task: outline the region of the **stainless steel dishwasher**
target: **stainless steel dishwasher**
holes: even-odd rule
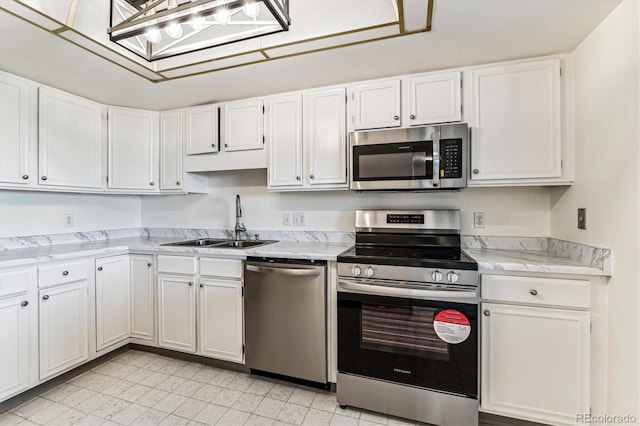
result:
[[[247,366],[253,369],[325,384],[327,383],[326,283],[326,262],[297,260],[248,258],[245,268],[244,286],[245,296],[245,343],[246,347],[245,360]]]

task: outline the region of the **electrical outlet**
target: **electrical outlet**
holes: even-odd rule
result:
[[[296,212],[294,213],[293,214],[293,222],[294,226],[305,226],[305,213],[303,212]]]
[[[291,226],[292,224],[291,219],[291,213],[289,212],[283,212],[283,225],[286,226]]]
[[[587,229],[586,224],[586,208],[578,208],[577,211],[577,225],[578,229],[585,230]]]
[[[474,228],[484,228],[485,226],[485,213],[483,212],[474,212]]]
[[[73,214],[64,214],[64,226],[67,227],[73,227],[74,225],[74,218]]]

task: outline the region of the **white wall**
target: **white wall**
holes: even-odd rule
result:
[[[89,231],[136,227],[140,227],[141,207],[140,196],[100,195],[56,193],[12,191],[0,191],[0,237],[50,234]],[[64,227],[64,215],[68,213],[74,214],[74,227]]]
[[[640,100],[639,40],[640,3],[636,0],[625,0],[574,50],[575,82],[575,113],[576,167],[575,184],[569,188],[553,190],[551,200],[551,236],[613,249],[613,275],[607,286],[608,310],[608,346],[607,415],[632,413],[640,419],[640,287],[639,283],[640,235]],[[576,225],[576,208],[587,208],[587,230],[577,230]]]
[[[338,191],[271,193],[266,190],[266,170],[251,170],[210,174],[210,194],[178,196],[142,197],[142,227],[157,227],[232,228],[235,222],[235,194],[241,194],[243,213],[243,221],[250,231],[267,229],[341,231],[354,231],[354,210],[372,208],[456,208],[462,211],[464,234],[526,236],[549,236],[549,188],[468,188],[456,193],[365,193],[359,194],[349,191]],[[306,212],[306,227],[282,226],[282,212]],[[485,229],[473,228],[473,211],[486,212],[486,225]]]

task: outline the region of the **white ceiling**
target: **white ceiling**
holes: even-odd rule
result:
[[[0,9],[0,69],[107,104],[159,110],[163,110],[360,80],[571,51],[619,4],[621,0],[434,0],[432,31],[281,59],[157,83],[152,82],[74,45]],[[0,0],[1,7],[14,0]],[[404,0],[409,3],[424,0]]]

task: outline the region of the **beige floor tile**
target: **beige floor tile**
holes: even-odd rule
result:
[[[247,393],[243,393],[233,405],[232,408],[242,411],[252,413],[258,406],[264,397],[261,396]]]
[[[232,380],[227,386],[228,388],[244,392],[252,385],[255,379],[251,378],[248,376],[241,376],[239,375]]]
[[[112,417],[111,420],[117,423],[124,425],[129,425],[134,423],[138,417],[139,417],[149,409],[144,406],[136,404],[131,404]]]
[[[118,396],[122,394],[126,391],[136,385],[134,383],[123,380],[118,380],[110,386],[104,389],[101,393],[112,396]]]
[[[211,402],[224,388],[217,386],[209,384],[205,384],[197,391],[191,397],[207,402]]]
[[[175,415],[186,418],[190,420],[196,417],[208,404],[205,402],[194,399],[188,399],[173,412]]]
[[[43,410],[29,417],[29,420],[39,424],[43,424],[44,425],[48,424],[52,424],[52,420],[59,416],[66,411],[70,410],[70,407],[64,405],[59,403],[54,403],[50,405]]]
[[[79,420],[78,425],[85,426],[101,426],[105,421],[105,420],[99,417],[92,414],[89,414],[85,413],[85,417]]]
[[[310,407],[315,397],[316,393],[311,391],[299,388],[296,388],[293,392],[288,400],[288,402],[300,405],[307,407]]]
[[[174,415],[170,415],[164,419],[160,424],[161,425],[171,425],[178,426],[187,425],[189,421],[188,419]]]
[[[138,404],[143,405],[147,407],[152,407],[169,395],[168,392],[153,388],[147,393],[143,395],[135,401]]]
[[[103,418],[111,420],[112,417],[121,411],[125,408],[131,404],[126,401],[115,398],[112,399],[91,413]]]
[[[245,423],[245,425],[250,426],[269,426],[273,425],[274,421],[274,419],[272,419],[265,417],[252,414],[249,418]]]
[[[154,426],[159,424],[170,414],[157,410],[153,409],[149,409],[135,420],[135,426]]]
[[[186,364],[185,362],[176,360],[169,360],[165,365],[158,370],[159,372],[164,373],[169,375],[173,375],[174,374],[185,366]]]
[[[89,371],[84,374],[73,379],[68,382],[68,383],[85,388],[98,392],[99,392],[110,386],[118,380],[114,378],[93,371]]]
[[[249,413],[238,410],[232,408],[227,411],[224,415],[218,422],[217,424],[227,426],[241,426],[247,421],[251,414]]]
[[[360,419],[358,421],[358,426],[380,426],[380,423],[377,423],[366,420]]]
[[[336,395],[333,393],[317,393],[311,405],[311,408],[329,412],[334,413],[337,406]]]
[[[172,376],[170,376],[164,381],[156,386],[156,388],[170,392],[172,392],[181,385],[187,381],[188,380],[180,377]]]
[[[262,396],[266,396],[271,389],[275,384],[272,382],[260,379],[256,379],[251,385],[246,391],[246,392]]]
[[[121,394],[116,397],[123,399],[130,402],[134,402],[154,389],[152,388],[137,384],[134,385]]]
[[[295,389],[293,386],[291,386],[280,384],[275,384],[270,390],[267,394],[267,397],[284,401],[288,401]]]
[[[337,405],[334,413],[343,416],[356,418],[360,418],[360,417],[362,410],[356,408],[350,407],[342,408],[341,409],[339,405]]]
[[[277,420],[296,425],[302,425],[304,419],[309,409],[303,406],[291,403],[286,403],[283,407],[278,416]]]
[[[154,373],[142,380],[139,384],[140,384],[151,387],[155,387],[160,384],[166,380],[170,377],[168,374],[166,374],[159,372],[154,372]]]
[[[62,402],[66,398],[70,396],[82,388],[77,386],[65,383],[58,386],[40,395],[41,396],[55,402]]]
[[[331,421],[330,425],[333,426],[357,426],[359,421],[359,419],[358,418],[346,416],[338,414],[334,414]]]
[[[331,422],[334,414],[326,411],[319,410],[312,408],[310,408],[305,417],[303,421],[303,425],[311,425],[318,426],[329,425]]]
[[[113,399],[113,397],[106,395],[98,393],[92,397],[78,404],[76,408],[88,413],[93,413],[101,407]]]
[[[206,383],[208,383],[212,378],[218,374],[219,374],[220,370],[214,368],[208,367],[204,367],[195,374],[191,379],[195,381]]]
[[[52,405],[53,401],[48,400],[41,397],[37,397],[33,399],[22,404],[11,411],[14,414],[24,418],[28,418],[37,413]]]
[[[214,425],[219,421],[229,408],[213,404],[209,404],[192,420],[209,425]]]
[[[30,420],[25,419],[20,423],[18,423],[18,426],[39,426],[38,424],[30,421]]]
[[[154,361],[155,359],[154,357],[146,355],[142,355],[129,364],[130,365],[137,367],[144,367]]]
[[[225,387],[231,382],[234,380],[235,376],[234,374],[227,372],[221,372],[212,378],[209,383],[218,386]]]
[[[253,413],[268,418],[276,419],[283,406],[284,406],[286,402],[266,397],[262,401],[259,405]]]
[[[73,408],[65,411],[50,422],[51,425],[60,426],[66,426],[80,424],[81,421],[86,417],[87,413]]]
[[[223,406],[228,407],[232,407],[235,402],[237,401],[242,394],[242,392],[231,389],[224,388],[218,395],[216,395],[213,400],[212,403]]]
[[[142,368],[154,371],[158,371],[169,363],[169,359],[167,358],[154,358],[154,359]]]
[[[387,424],[388,416],[384,414],[374,412],[365,410],[363,410],[360,416],[360,420],[361,420],[374,423],[383,424]]]
[[[184,396],[190,397],[194,395],[198,390],[204,386],[204,384],[193,380],[186,380],[186,381],[177,388],[176,388],[174,392]]]
[[[152,372],[154,371],[143,368],[139,368],[139,369],[130,375],[124,378],[124,380],[126,380],[130,382],[139,383],[141,382],[154,373]]]
[[[80,388],[79,390],[61,400],[61,403],[70,407],[76,407],[83,402],[99,394],[92,390],[84,388]]]
[[[190,379],[196,375],[202,368],[202,366],[198,364],[192,363],[193,364],[188,364],[186,365],[175,373],[174,374],[175,376]]]
[[[0,414],[0,425],[5,426],[13,426],[23,421],[25,419],[23,418],[10,412],[6,412],[2,414]]]
[[[170,393],[162,400],[152,407],[155,409],[169,413],[171,413],[177,408],[184,403],[187,399],[186,397],[179,395]]]

